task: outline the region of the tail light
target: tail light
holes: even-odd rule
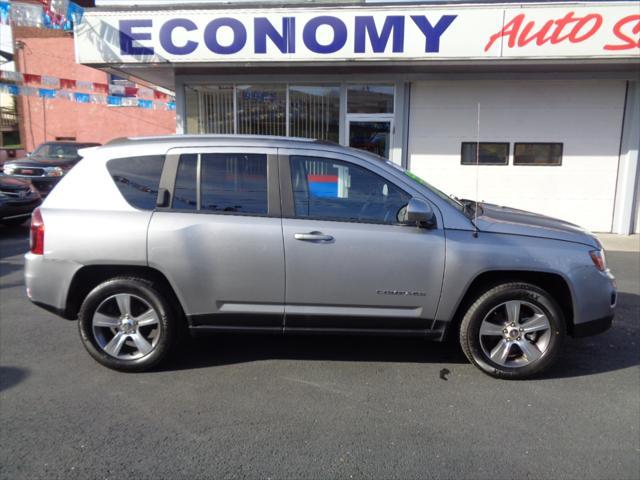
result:
[[[593,250],[589,252],[589,253],[593,263],[597,269],[604,272],[606,269],[606,262],[604,254],[604,250]]]
[[[44,251],[44,237],[45,229],[44,224],[40,210],[40,208],[36,208],[32,213],[30,231],[30,251],[34,254],[43,255]]]

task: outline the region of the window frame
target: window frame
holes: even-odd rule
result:
[[[323,222],[335,222],[366,225],[375,225],[393,227],[411,227],[412,226],[395,221],[391,223],[371,220],[358,220],[335,217],[305,217],[297,216],[295,212],[295,197],[291,175],[292,171],[291,166],[291,161],[292,157],[305,157],[325,159],[331,161],[339,162],[362,169],[378,177],[385,182],[393,186],[411,198],[416,196],[406,188],[384,174],[384,171],[379,172],[365,164],[354,161],[357,157],[351,157],[334,152],[328,152],[310,149],[306,150],[288,149],[284,151],[280,150],[279,160],[280,182],[280,186],[282,206],[282,217],[288,219],[293,219],[302,221]]]
[[[462,141],[460,149],[460,165],[465,166],[508,166],[510,157],[510,142],[498,141]],[[501,163],[482,163],[478,162],[466,163],[463,161],[464,157],[464,147],[466,144],[470,144],[474,145],[479,144],[489,144],[506,145],[507,149],[506,153],[505,162]]]
[[[513,166],[522,166],[526,167],[530,166],[547,167],[558,167],[562,166],[563,162],[564,150],[564,142],[514,142],[513,155]],[[560,145],[559,163],[516,163],[516,150],[518,145]]]
[[[279,181],[278,174],[279,167],[276,148],[244,147],[234,147],[222,146],[220,147],[191,147],[175,148],[167,151],[164,167],[160,181],[157,204],[161,202],[162,198],[161,193],[163,189],[169,192],[168,207],[157,207],[155,211],[189,214],[199,214],[254,217],[266,218],[270,217],[281,218]],[[216,211],[201,209],[201,189],[199,183],[201,179],[200,171],[201,161],[197,162],[196,184],[197,208],[193,210],[185,209],[176,209],[172,207],[175,191],[179,162],[182,155],[194,154],[198,155],[215,154],[226,154],[224,153],[241,155],[250,154],[264,155],[267,166],[267,214],[243,212],[236,212]]]

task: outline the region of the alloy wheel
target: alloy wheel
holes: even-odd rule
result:
[[[493,308],[484,318],[481,324],[479,333],[481,347],[485,355],[495,363],[504,367],[521,367],[526,366],[538,360],[547,350],[551,337],[551,324],[546,314],[537,306],[529,302],[517,300],[511,300],[500,304]]]
[[[154,308],[144,299],[135,295],[124,293],[109,296],[103,300],[95,311],[92,318],[92,331],[97,344],[104,352],[113,357],[122,360],[135,360],[143,357],[151,353],[158,343],[162,332],[158,314]]]

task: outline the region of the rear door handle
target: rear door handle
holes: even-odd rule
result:
[[[314,231],[309,233],[295,233],[293,237],[297,240],[306,241],[321,241],[328,242],[334,239],[331,235],[326,235],[320,232]]]

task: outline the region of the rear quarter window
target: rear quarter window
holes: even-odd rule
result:
[[[133,207],[144,210],[152,210],[155,208],[159,184],[165,157],[161,155],[150,156],[130,157],[114,159],[107,162],[107,168],[112,178],[125,200]]]

